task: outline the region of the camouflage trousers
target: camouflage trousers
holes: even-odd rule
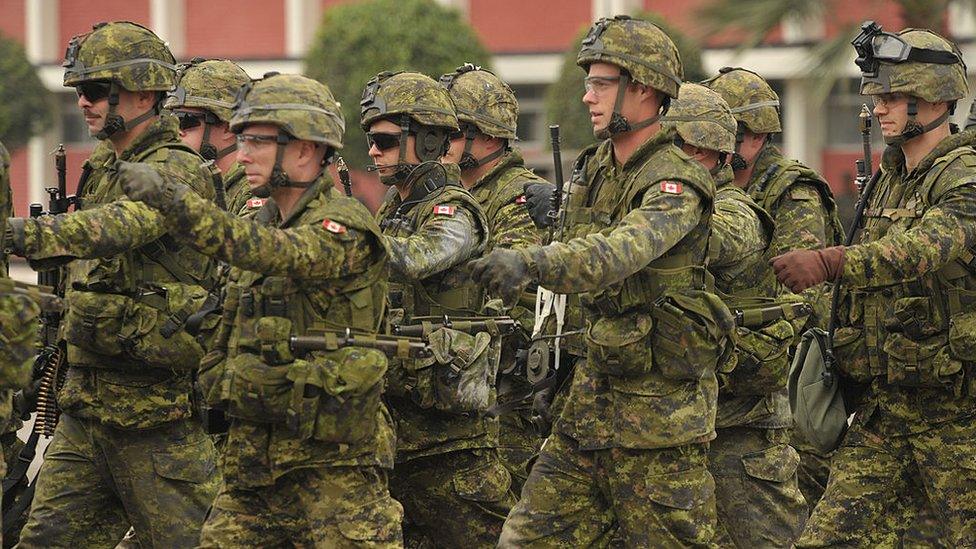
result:
[[[516,498],[510,489],[511,476],[493,449],[461,450],[438,455],[424,457],[397,464],[390,478],[390,490],[394,497],[403,504],[405,513],[404,540],[407,547],[425,546],[477,548],[482,547],[495,547],[505,518]]]
[[[808,515],[812,513],[813,509],[820,500],[825,490],[828,481],[830,470],[830,456],[824,456],[815,451],[798,430],[792,430],[791,437],[791,445],[798,451],[800,458],[800,464],[797,472],[798,476],[799,487],[806,501]]]
[[[543,439],[532,420],[533,412],[531,398],[517,407],[499,415],[499,433],[498,454],[503,463],[512,475],[512,492],[519,494],[528,475],[530,464],[537,453]],[[512,394],[531,394],[531,388],[526,380],[504,375],[499,385],[499,395]]]
[[[608,546],[669,548],[674,547],[711,547],[716,529],[715,484],[706,466],[708,444],[696,444],[664,449],[640,450],[618,448],[592,451],[579,450],[576,440],[556,432],[547,439],[523,489],[522,497],[513,509],[505,523],[498,547],[567,547]]]
[[[917,510],[929,505],[949,536],[948,545],[955,547],[976,547],[976,422],[971,416],[935,425],[921,433],[905,434],[904,426],[877,409],[868,420],[855,422],[831,461],[831,475],[823,498],[813,511],[797,547],[851,546],[856,547],[895,547],[899,542],[899,536],[917,514]]]
[[[790,435],[787,429],[761,429],[746,427],[732,427],[717,430],[717,438],[709,444],[708,468],[715,480],[719,533],[717,538],[721,546],[744,548],[771,547],[788,547],[800,534],[807,516],[805,501],[797,485],[798,454],[789,444]]]
[[[317,467],[295,470],[279,478],[273,486],[243,489],[223,486],[203,527],[199,548],[249,547],[302,547],[335,548],[370,547],[402,547],[401,521],[403,513],[402,507],[389,496],[386,471],[376,467]]]
[[[54,435],[45,452],[28,521],[21,535],[19,547],[114,547],[123,537],[131,524],[135,529],[141,547],[192,547],[197,543],[200,529],[220,482],[216,473],[214,450],[210,439],[195,421],[177,421],[147,430],[123,430],[101,424],[94,420],[76,418],[63,413]]]

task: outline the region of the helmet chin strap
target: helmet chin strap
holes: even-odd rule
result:
[[[740,149],[744,139],[744,126],[741,122],[737,124],[737,128],[735,140],[735,145],[730,164],[734,172],[742,171],[748,168],[748,163],[740,153]]]
[[[610,121],[607,126],[594,132],[595,137],[602,140],[610,138],[616,135],[650,126],[659,120],[667,110],[666,103],[659,113],[649,118],[639,122],[631,123],[620,112],[626,90],[631,83],[631,79],[629,73],[623,72],[620,76],[617,95],[615,101],[613,110]]]
[[[113,80],[110,85],[110,92],[108,98],[109,108],[105,121],[101,130],[95,134],[95,138],[99,140],[104,140],[122,131],[128,131],[145,121],[159,114],[159,107],[155,103],[152,109],[127,122],[123,117],[116,112],[119,102],[119,85]]]
[[[465,130],[465,146],[458,164],[460,169],[464,171],[475,169],[489,162],[502,156],[506,150],[504,146],[480,159],[476,158],[471,152],[474,140],[478,131],[473,125],[466,125]]]
[[[909,140],[928,132],[938,127],[947,121],[949,117],[949,110],[948,110],[927,124],[923,125],[917,120],[917,97],[910,96],[907,107],[908,120],[906,122],[905,127],[900,135],[892,137],[885,136],[884,140],[887,145],[901,145]]]
[[[219,150],[210,141],[210,136],[211,124],[204,122],[204,132],[199,153],[205,160],[214,161],[220,160],[232,152],[236,151],[237,147],[235,140],[231,145]]]
[[[252,190],[252,194],[260,198],[269,198],[274,189],[279,188],[291,187],[296,188],[307,188],[313,184],[321,176],[321,169],[312,180],[306,181],[292,181],[282,167],[282,163],[285,147],[292,139],[287,133],[279,129],[277,137],[277,145],[275,163],[273,167],[271,175],[266,183]]]

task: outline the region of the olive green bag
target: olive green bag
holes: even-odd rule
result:
[[[803,334],[792,363],[788,381],[788,394],[795,427],[808,442],[820,453],[828,454],[839,446],[847,429],[849,415],[831,351],[829,333],[819,328],[812,328]]]

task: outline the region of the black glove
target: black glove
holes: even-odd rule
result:
[[[548,228],[553,222],[553,218],[548,215],[554,208],[554,192],[556,188],[553,184],[546,182],[534,182],[524,184],[525,205],[528,211],[529,215],[536,227],[541,229]]]
[[[532,281],[527,262],[519,252],[506,249],[496,249],[486,256],[474,261],[469,264],[469,271],[471,279],[485,288],[489,295],[501,298],[506,307],[512,307],[517,303],[520,295]]]

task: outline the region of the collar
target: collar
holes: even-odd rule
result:
[[[175,116],[161,115],[156,118],[140,135],[135,138],[125,150],[119,155],[118,159],[122,161],[128,161],[137,157],[154,146],[162,142],[170,142],[181,143],[178,131],[178,122]]]
[[[472,192],[476,189],[490,184],[502,176],[507,171],[512,168],[524,167],[524,160],[519,149],[513,148],[500,157],[495,166],[481,177],[470,190]]]

